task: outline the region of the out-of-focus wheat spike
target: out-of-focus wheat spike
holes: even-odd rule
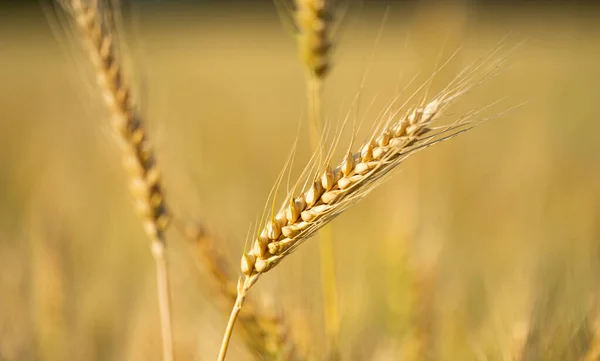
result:
[[[591,331],[590,329],[591,337],[587,349],[584,356],[581,361],[596,361],[600,360],[600,320],[596,319],[592,324]]]
[[[248,300],[239,317],[239,325],[243,335],[244,341],[257,360],[275,361],[280,360],[300,361],[304,359],[289,331],[290,327],[283,314],[270,307],[264,307]],[[214,237],[200,223],[188,223],[183,228],[183,232],[188,240],[192,242],[203,267],[208,272],[211,282],[216,289],[215,293],[220,299],[219,306],[227,313],[237,298],[237,284],[229,271],[229,262],[216,245]]]
[[[135,208],[143,222],[144,228],[151,241],[151,250],[156,263],[157,280],[163,347],[163,360],[168,361],[173,360],[173,348],[171,324],[170,296],[165,249],[164,232],[169,223],[170,218],[165,205],[163,188],[153,149],[149,143],[139,110],[135,103],[132,90],[122,67],[119,48],[114,26],[113,4],[100,2],[96,0],[57,0],[73,18],[87,46],[88,53],[95,67],[97,80],[105,102],[111,112],[115,134],[122,152],[124,166],[130,177],[130,189],[134,199]]]
[[[65,0],[61,2],[74,17],[80,31],[86,40],[88,52],[97,72],[97,81],[104,99],[112,114],[112,123],[123,154],[123,163],[130,176],[130,188],[134,199],[137,212],[143,220],[145,230],[152,239],[163,239],[162,233],[168,225],[170,220],[165,204],[164,195],[160,174],[152,147],[149,142],[141,116],[134,101],[133,93],[121,66],[119,51],[112,27],[112,23],[108,21],[110,14],[104,14],[102,6],[97,1],[73,0]]]
[[[245,336],[246,342],[251,348],[257,360],[281,360],[298,361],[306,359],[301,354],[289,332],[289,326],[284,318],[282,313],[274,309],[267,311],[261,306],[259,310],[256,305],[248,302],[244,307],[239,316],[241,329]]]
[[[513,327],[510,350],[510,361],[525,361],[525,355],[527,344],[529,337],[529,324],[526,322],[520,322]]]
[[[316,78],[321,78],[325,77],[330,67],[330,58],[331,42],[330,37],[331,23],[333,19],[333,0],[295,0],[296,9],[294,14],[297,31],[297,41],[301,60],[310,74]]]
[[[188,223],[182,229],[183,233],[192,244],[196,250],[197,255],[203,268],[208,272],[213,285],[219,288],[217,294],[227,301],[226,303],[230,306],[231,299],[235,299],[237,294],[236,283],[228,272],[228,261],[215,245],[214,238],[206,231],[205,227],[198,223]]]

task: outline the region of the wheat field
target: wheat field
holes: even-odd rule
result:
[[[468,65],[504,44],[497,56],[508,58],[503,70],[460,99],[447,113],[449,122],[474,108],[493,118],[459,137],[427,149],[402,163],[389,180],[331,223],[339,316],[339,344],[341,360],[598,360],[600,339],[599,288],[600,260],[600,150],[597,96],[600,92],[600,28],[597,10],[566,7],[475,8],[464,3],[420,2],[415,5],[351,5],[339,11],[330,68],[323,90],[323,117],[334,134],[346,114],[362,123],[355,140],[361,145],[384,106],[403,89],[404,100],[449,57],[453,57],[430,84],[436,93]],[[145,233],[133,209],[104,104],[96,89],[93,71],[72,30],[61,32],[55,19],[49,22],[39,7],[8,11],[0,22],[0,199],[0,360],[161,360],[161,337],[153,260]],[[184,219],[202,221],[214,237],[215,247],[230,263],[226,270],[236,276],[248,233],[256,223],[298,137],[292,173],[296,178],[313,153],[307,137],[305,79],[294,38],[269,2],[259,5],[164,7],[155,4],[137,6],[125,12],[126,68],[133,72],[140,107],[159,162],[169,207]],[[179,360],[210,360],[217,356],[228,314],[222,311],[200,248],[174,229],[167,230],[175,356]],[[327,346],[318,234],[260,279],[249,294],[250,301],[284,317],[291,338],[306,360],[323,360]],[[250,352],[240,331],[234,329],[227,360],[262,359]],[[351,128],[340,134],[340,160],[351,136]]]

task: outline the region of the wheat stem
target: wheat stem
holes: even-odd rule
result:
[[[325,327],[328,340],[329,354],[328,359],[332,361],[339,359],[339,327],[337,286],[335,270],[335,262],[333,242],[333,232],[330,225],[326,225],[321,231],[320,238],[321,284],[325,308]],[[308,104],[308,119],[310,131],[310,138],[313,152],[318,152],[320,157],[322,157],[322,146],[320,143],[320,134],[322,134],[322,91],[324,78],[310,74],[307,78]]]
[[[171,361],[174,359],[174,355],[172,333],[172,321],[171,310],[170,289],[168,271],[168,264],[165,255],[165,246],[163,242],[157,239],[152,242],[151,249],[155,262],[157,281],[157,293],[160,313],[161,331],[161,335],[163,342],[163,361]]]
[[[309,127],[309,138],[313,152],[320,151],[321,147],[320,141],[320,137],[322,133],[322,104],[321,106],[322,88],[323,84],[322,80],[309,74],[306,81],[307,99],[308,110],[307,115],[307,119]]]
[[[330,69],[330,51],[331,47],[330,30],[333,17],[333,0],[295,0],[296,10],[295,14],[296,26],[298,31],[297,40],[300,58],[306,70],[306,82],[308,109],[309,136],[313,152],[317,152],[322,158],[322,144],[320,144],[320,137],[322,133],[322,90],[325,79]],[[329,347],[329,360],[339,360],[338,338],[339,328],[337,291],[335,269],[335,259],[333,251],[333,233],[330,226],[325,226],[320,236],[321,284],[325,307],[325,325]]]
[[[243,305],[249,288],[246,284],[242,278],[239,279],[238,286],[237,297],[231,312],[226,328],[222,341],[218,357],[218,361],[224,361],[226,356],[231,337],[235,323],[238,317]]]
[[[322,289],[325,306],[325,324],[328,341],[328,360],[332,361],[340,359],[339,341],[339,320],[338,305],[337,284],[336,280],[332,229],[331,225],[326,225],[320,232],[321,276]]]
[[[328,359],[332,361],[339,359],[339,324],[338,307],[337,286],[335,270],[335,262],[333,242],[333,232],[330,225],[327,225],[321,230],[320,237],[321,284],[325,308],[325,326],[328,342]],[[322,93],[324,77],[318,77],[310,72],[307,78],[308,119],[310,134],[310,139],[313,151],[318,153],[321,158],[323,148],[320,142],[320,134],[322,134]]]

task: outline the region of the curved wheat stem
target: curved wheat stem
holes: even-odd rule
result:
[[[72,16],[87,45],[88,52],[97,73],[97,81],[105,101],[113,116],[112,124],[123,155],[123,161],[130,178],[130,187],[135,203],[135,207],[143,222],[145,230],[151,241],[151,250],[156,263],[157,285],[163,347],[163,360],[168,361],[173,360],[170,295],[167,261],[165,255],[165,242],[164,233],[170,220],[164,201],[164,193],[154,154],[147,137],[141,117],[134,101],[132,91],[128,83],[119,60],[119,50],[117,40],[113,33],[114,29],[112,9],[109,4],[102,4],[95,0],[59,0],[60,5]]]

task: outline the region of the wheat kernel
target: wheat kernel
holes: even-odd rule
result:
[[[321,200],[326,204],[330,204],[336,202],[339,198],[344,192],[345,191],[339,190],[333,190],[331,191],[326,192],[322,195]]]
[[[269,239],[274,240],[275,240],[280,236],[281,232],[281,227],[279,223],[275,220],[270,220],[267,224],[267,232],[266,234]]]
[[[313,182],[312,186],[311,187],[306,194],[305,198],[307,206],[309,208],[313,206],[319,199],[324,190],[321,184],[321,182]]]
[[[327,166],[327,167],[321,178],[321,183],[323,188],[328,191],[329,190],[335,185],[335,176],[333,172],[332,171],[330,166]]]
[[[256,258],[253,254],[245,252],[242,257],[241,262],[241,269],[242,273],[246,275],[250,275],[252,272],[254,268],[254,266],[256,262]]]

